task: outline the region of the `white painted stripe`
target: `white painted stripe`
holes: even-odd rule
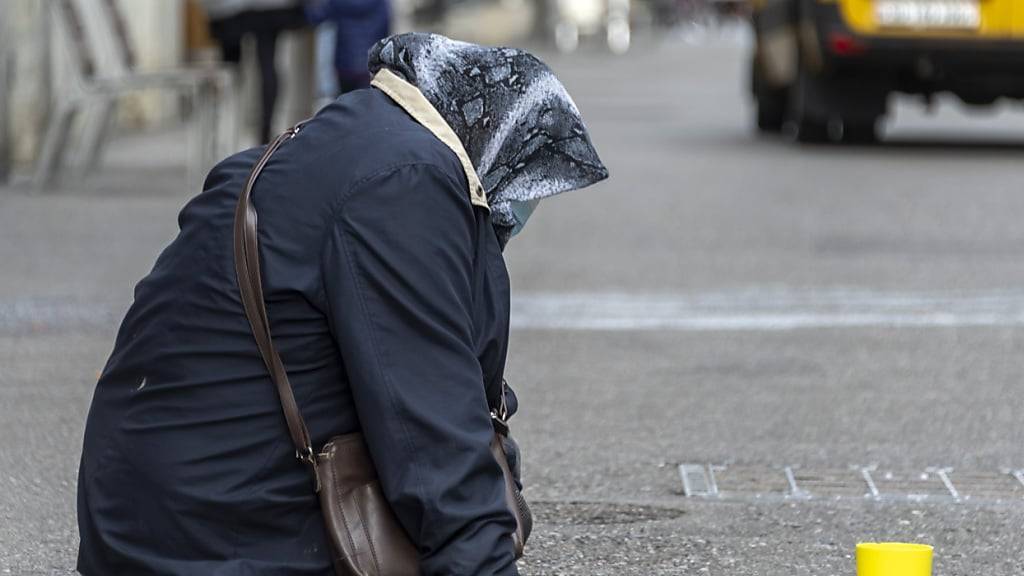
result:
[[[571,293],[522,293],[512,296],[511,325],[514,329],[622,331],[653,330],[697,331],[772,331],[801,329],[882,327],[897,328],[972,327],[1024,327],[1024,290],[1001,290],[958,292],[890,292],[850,289],[800,290],[772,288],[683,294]],[[128,303],[52,298],[0,300],[0,332],[98,327],[115,328]]]
[[[785,474],[789,488],[789,492],[788,496],[798,499],[804,499],[809,498],[810,495],[799,487],[795,478],[795,475],[791,466],[786,466],[784,469]]]
[[[868,487],[871,497],[875,499],[880,499],[880,493],[872,476],[872,473],[875,469],[874,465],[869,467],[864,467],[860,468],[861,475]]]
[[[952,498],[957,501],[960,501],[961,497],[958,491],[954,485],[949,475],[949,473],[954,469],[950,468],[936,468],[935,472],[940,478]]]
[[[518,329],[561,330],[600,330],[759,331],[828,328],[888,327],[893,328],[965,327],[1005,327],[1024,326],[1024,291],[922,292],[887,292],[851,289],[803,290],[768,288],[687,294],[565,293],[529,293],[514,296],[512,302],[512,327]]]

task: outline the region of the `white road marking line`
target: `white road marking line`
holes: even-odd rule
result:
[[[886,327],[892,328],[1011,327],[1024,327],[1024,290],[999,290],[944,292],[893,292],[851,289],[805,290],[769,287],[738,290],[681,294],[591,293],[517,293],[511,303],[511,324],[514,329],[547,330],[638,331],[647,330],[700,331],[776,331],[801,329]],[[85,327],[115,328],[128,303],[65,298],[26,298],[0,301],[0,332]]]
[[[724,467],[707,464],[707,472],[709,483],[710,490],[709,491],[710,495],[718,497],[719,491],[717,483],[716,473],[715,475],[716,470],[724,470]]]
[[[1024,487],[1024,469],[1017,470],[1012,470],[1012,476]]]
[[[861,467],[860,470],[861,475],[869,490],[871,498],[878,500],[880,497],[880,493],[873,479],[872,473],[876,468],[872,465],[867,467]]]
[[[793,470],[791,466],[786,466],[784,469],[785,474],[789,487],[789,497],[799,499],[810,499],[810,494],[806,492],[798,486]]]
[[[955,501],[960,501],[961,497],[951,480],[949,473],[954,470],[951,468],[934,467],[927,469],[937,474],[947,490]]]
[[[683,486],[684,495],[689,497],[694,495],[694,491],[689,479],[689,475],[692,469],[693,465],[681,464],[678,469]]]
[[[952,292],[890,292],[852,289],[798,290],[772,288],[686,294],[570,293],[529,293],[515,295],[512,300],[512,327],[518,329],[551,330],[586,330],[769,331],[820,328],[852,328],[875,327],[906,328],[977,327],[1009,327],[1024,326],[1024,290],[1000,290]]]
[[[713,477],[709,477],[710,465],[706,468],[702,465],[698,464],[680,464],[678,470],[683,486],[684,495],[688,497],[701,496],[717,496],[718,492]],[[691,476],[698,480],[699,487],[694,485]]]

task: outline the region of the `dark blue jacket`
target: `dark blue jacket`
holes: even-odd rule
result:
[[[317,447],[334,435],[363,430],[388,499],[420,551],[423,575],[514,575],[513,518],[505,504],[501,471],[488,450],[492,432],[488,411],[499,399],[508,339],[509,279],[487,209],[472,206],[465,176],[456,155],[376,88],[351,93],[325,108],[273,156],[255,187],[263,277],[272,331]],[[186,204],[179,217],[180,232],[139,285],[96,390],[86,429],[79,481],[80,572],[87,576],[119,574],[325,576],[333,575],[320,512],[307,469],[296,460],[276,394],[243,314],[233,265],[232,222],[236,199],[261,149],[253,149],[227,158],[208,175],[204,192]]]
[[[376,42],[390,35],[390,25],[391,13],[389,0],[313,0],[306,5],[307,18],[315,25],[329,20],[336,26],[336,40],[334,60],[336,71],[367,73],[367,57],[370,49]]]

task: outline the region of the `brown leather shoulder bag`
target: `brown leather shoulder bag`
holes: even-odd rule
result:
[[[419,574],[419,562],[417,550],[395,516],[381,490],[374,465],[361,434],[355,433],[332,438],[318,452],[314,451],[306,425],[297,405],[285,367],[272,341],[261,281],[257,229],[257,215],[252,200],[253,189],[261,171],[278,148],[299,133],[301,125],[288,130],[272,142],[255,165],[239,198],[234,217],[234,261],[243,306],[261,355],[277,391],[298,459],[309,466],[321,505],[328,536],[332,546],[334,569],[339,576],[415,576]],[[504,474],[507,502],[517,521],[517,528],[513,536],[517,559],[521,555],[532,525],[531,515],[512,476],[502,440],[507,431],[503,413],[491,412],[495,422],[495,436],[491,443],[491,450]]]

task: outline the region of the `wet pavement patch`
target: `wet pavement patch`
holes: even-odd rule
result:
[[[52,298],[27,298],[8,300],[0,300],[0,335],[34,335],[56,333],[66,334],[71,332],[82,333],[115,330],[127,303],[119,303],[50,297]]]
[[[684,511],[679,509],[641,505],[599,502],[570,501],[566,502],[538,501],[530,504],[535,518],[539,523],[562,525],[585,525],[594,526],[641,523],[675,519],[683,515]]]

